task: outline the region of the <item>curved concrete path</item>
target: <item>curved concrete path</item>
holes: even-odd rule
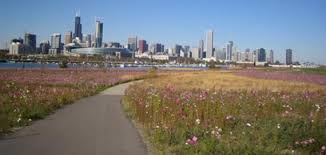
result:
[[[126,154],[139,155],[146,154],[146,147],[137,131],[126,117],[120,102],[125,89],[132,83],[126,83],[111,88],[97,95],[80,100],[59,110],[54,114],[43,120],[37,121],[30,126],[24,128],[13,135],[0,139],[0,154],[3,155],[96,155],[128,155]]]

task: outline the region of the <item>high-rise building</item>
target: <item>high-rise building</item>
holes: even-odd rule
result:
[[[190,57],[190,46],[187,45],[183,47],[184,57]]]
[[[216,52],[215,58],[216,56],[216,60],[225,60],[226,57],[225,48],[221,48],[223,49],[216,49],[216,50],[215,54]]]
[[[24,54],[25,50],[23,43],[23,40],[21,39],[14,39],[11,42],[10,46],[9,44],[9,54],[12,55],[17,55],[26,54],[25,52]]]
[[[137,36],[133,37],[129,37],[128,40],[128,49],[134,52],[137,51]]]
[[[76,14],[75,21],[75,29],[74,38],[79,38],[81,41],[83,39],[82,32],[82,28],[81,19],[80,15]]]
[[[25,41],[24,39],[25,50],[26,54],[31,53],[35,53],[36,51],[36,36],[35,34],[25,33]]]
[[[226,60],[230,61],[234,60],[232,59],[233,53],[233,41],[229,41],[226,46]]]
[[[200,51],[204,51],[204,40],[200,40],[199,43],[199,49]]]
[[[286,63],[287,65],[291,65],[292,63],[292,49],[286,49]]]
[[[274,62],[274,51],[272,50],[269,51],[268,63],[273,64]]]
[[[48,54],[49,53],[50,45],[49,41],[42,41],[40,44],[40,54]]]
[[[194,60],[198,60],[202,59],[202,53],[200,48],[193,48],[191,49],[192,57]]]
[[[66,45],[72,43],[72,32],[70,31],[65,33],[65,37],[64,40],[65,38],[64,44]]]
[[[61,34],[59,33],[54,33],[51,37],[51,49],[49,50],[49,54],[53,55],[60,54],[61,48]]]
[[[139,40],[139,51],[142,53],[146,52],[147,50],[148,52],[148,45],[146,41],[147,40]]]
[[[96,25],[95,40],[96,40],[95,43],[95,47],[98,48],[102,47],[103,35],[103,23],[99,21],[96,21]]]
[[[155,46],[155,50],[154,48],[155,52],[155,53],[159,53],[160,51],[160,53],[164,52],[164,45],[159,43],[156,43]]]
[[[214,57],[213,56],[213,46],[214,32],[211,30],[210,29],[207,33],[206,40],[206,58]]]
[[[179,58],[180,54],[182,47],[181,45],[176,44],[173,50],[174,50],[173,53],[177,56],[178,56]]]
[[[266,50],[264,48],[260,48],[259,50],[258,48],[258,54],[257,52],[258,56],[257,54],[258,58],[258,62],[265,62],[266,60]]]
[[[87,46],[87,47],[91,47],[92,41],[92,39],[91,34],[87,34],[85,37],[85,42]]]

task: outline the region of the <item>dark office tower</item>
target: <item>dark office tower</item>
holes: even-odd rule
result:
[[[260,48],[259,50],[258,48],[258,62],[265,62],[266,60],[266,50],[264,48]]]
[[[27,54],[34,53],[36,52],[36,36],[35,34],[25,33],[25,39],[24,43],[26,47],[26,50]]]
[[[48,54],[50,48],[50,44],[49,41],[44,41],[40,43],[40,54]]]
[[[159,43],[156,43],[154,46],[154,53],[160,53],[164,52],[164,45]]]
[[[81,40],[83,39],[82,36],[82,30],[81,17],[77,14],[75,18],[75,29],[74,38],[78,38],[77,37]]]
[[[182,48],[182,46],[180,45],[175,45],[174,52],[178,57],[180,56],[180,52]]]
[[[291,65],[292,63],[292,49],[286,49],[286,63],[287,65]]]
[[[103,23],[99,21],[96,21],[96,25],[95,38],[95,47],[98,48],[102,47],[103,33]]]
[[[148,52],[148,46],[146,42],[146,40],[139,40],[139,51],[142,53],[146,52],[147,50]]]

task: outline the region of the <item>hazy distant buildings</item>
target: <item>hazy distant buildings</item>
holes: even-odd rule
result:
[[[198,47],[201,52],[205,51],[204,50],[204,40],[200,40],[199,43],[199,47]]]
[[[194,60],[201,60],[202,58],[201,49],[199,48],[193,48],[191,49],[192,57]]]
[[[159,43],[156,43],[154,47],[155,54],[156,53],[163,53],[164,51],[164,45]]]
[[[35,34],[25,33],[24,40],[25,50],[26,54],[31,54],[36,52],[36,36]]]
[[[159,53],[163,53],[164,51],[164,45],[159,43],[153,43],[155,44],[151,44],[150,47],[149,51],[153,54]]]
[[[273,64],[274,62],[274,52],[275,51],[271,50],[270,49],[268,59],[268,63]]]
[[[82,37],[82,28],[81,19],[80,15],[77,14],[75,18],[75,29],[74,38],[79,38],[80,40],[84,39]]]
[[[99,21],[96,21],[96,25],[95,38],[95,47],[98,48],[102,47],[103,33],[103,23]]]
[[[226,60],[228,61],[232,61],[233,59],[232,60],[233,52],[233,41],[229,41],[226,46]]]
[[[54,33],[51,37],[51,48],[49,50],[49,54],[53,55],[60,54],[61,48],[61,34],[59,33]]]
[[[85,37],[84,41],[85,41],[87,47],[91,47],[92,43],[92,39],[91,34],[87,34]]]
[[[226,55],[225,48],[221,49],[216,49],[215,53],[216,55],[215,54],[216,60],[218,60],[224,61],[226,59]]]
[[[72,38],[73,40],[72,36],[73,38],[72,33],[71,31],[67,32],[66,31],[64,38],[65,36],[64,40],[65,38],[64,44],[66,45],[72,43]]]
[[[291,65],[293,63],[292,60],[292,49],[286,49],[286,65]]]
[[[185,45],[182,50],[182,56],[185,57],[190,57],[190,46],[186,45]]]
[[[128,40],[128,49],[134,52],[137,51],[137,36],[133,37],[129,37]]]
[[[173,50],[173,53],[178,57],[180,57],[180,54],[182,47],[181,45],[176,44]]]
[[[108,47],[113,48],[122,48],[121,44],[117,42],[109,42]]]
[[[148,51],[148,45],[146,41],[147,40],[139,40],[139,46],[138,44],[139,48],[139,52],[141,53],[145,53],[144,52]]]
[[[209,30],[206,35],[206,58],[214,57],[213,56],[213,43],[214,35],[213,37],[214,33],[213,35],[214,32],[211,30]]]

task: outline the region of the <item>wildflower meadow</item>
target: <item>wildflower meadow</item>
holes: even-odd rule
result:
[[[184,73],[166,77],[146,80],[142,83],[138,83],[129,87],[124,98],[123,104],[127,113],[141,128],[149,140],[160,153],[167,154],[313,154],[326,153],[326,87],[320,83],[309,83],[302,82],[258,79],[238,76],[239,73],[215,71],[205,71],[201,72]]]
[[[147,76],[147,71],[126,70],[112,69],[108,70],[94,69],[0,69],[0,135],[12,131],[14,128],[27,125],[34,120],[43,118],[55,110],[80,98],[92,95],[113,85],[132,80],[143,78]]]

